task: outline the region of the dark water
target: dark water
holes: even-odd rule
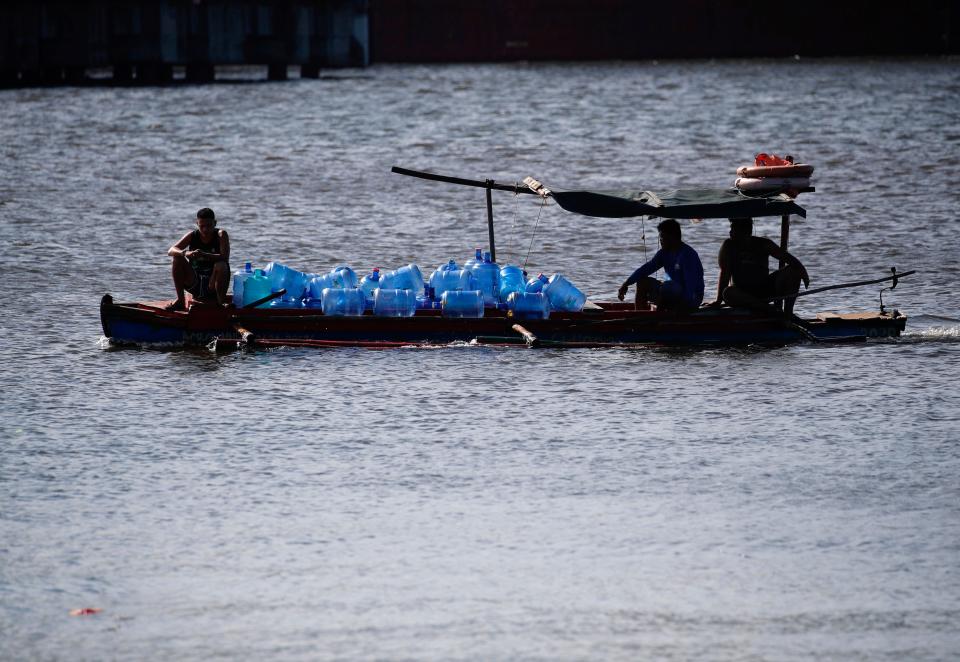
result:
[[[691,659],[951,659],[960,654],[960,401],[955,384],[960,367],[956,174],[960,165],[960,71],[955,60],[829,60],[635,64],[377,67],[316,81],[154,89],[37,89],[0,92],[0,211],[6,284],[0,429],[0,657],[4,659]],[[197,208],[211,205],[232,237],[234,262],[276,260],[317,272],[346,261],[359,271],[417,261],[425,270],[487,243],[483,192],[391,175],[392,164],[509,182],[530,174],[557,188],[726,186],[757,151],[787,152],[816,165],[816,193],[800,198],[809,215],[792,226],[791,245],[818,286],[918,269],[883,301],[911,316],[904,339],[853,346],[641,351],[450,348],[385,351],[292,349],[216,356],[202,350],[118,349],[102,343],[96,304],[106,291],[123,300],[170,297],[167,248],[188,229]],[[594,297],[609,297],[627,273],[657,244],[651,222],[584,219],[529,199],[495,196],[500,262],[528,260],[528,270],[562,271]],[[802,298],[798,313],[877,309],[876,287]],[[684,223],[685,238],[704,256],[709,296],[716,280],[715,254],[726,223]],[[70,618],[69,610],[102,607],[97,616]],[[763,221],[757,231],[776,236],[778,222]]]

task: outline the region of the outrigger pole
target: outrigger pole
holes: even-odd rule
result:
[[[510,185],[498,183],[491,179],[482,180],[476,180],[440,175],[393,166],[390,172],[429,180],[468,186],[478,187],[486,189],[486,200],[488,227],[488,232],[491,258],[495,263],[496,255],[491,190],[499,190],[511,192],[516,194],[523,193],[538,195],[525,184],[516,183]]]
[[[916,269],[901,273],[896,273],[896,267],[891,267],[892,274],[894,275],[882,278],[838,284],[803,291],[792,294],[765,299],[768,302],[776,302],[831,290],[869,285],[889,281],[893,281],[889,289],[893,289],[897,286],[899,279],[916,273]]]

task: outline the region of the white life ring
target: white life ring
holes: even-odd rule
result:
[[[770,177],[760,178],[754,178],[740,177],[735,182],[735,186],[738,190],[753,192],[769,192],[796,189],[802,189],[810,186],[810,179],[807,177],[797,177],[775,178]]]

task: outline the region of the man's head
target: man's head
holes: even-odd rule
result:
[[[730,218],[730,237],[736,239],[744,237],[748,237],[752,235],[753,223],[752,218],[746,217],[742,217],[738,218]]]
[[[197,213],[197,226],[201,235],[205,240],[210,238],[212,235],[216,226],[216,218],[213,210],[209,208],[201,208]]]
[[[674,219],[665,219],[656,226],[659,233],[661,246],[665,249],[670,250],[674,250],[680,246],[681,242],[681,229],[679,223]]]

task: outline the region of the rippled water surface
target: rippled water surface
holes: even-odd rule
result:
[[[960,654],[960,397],[955,386],[960,369],[956,174],[960,165],[960,71],[955,60],[807,60],[565,65],[374,67],[311,81],[138,89],[70,88],[0,91],[0,223],[5,279],[0,424],[0,659],[165,659],[951,659]],[[487,243],[483,192],[390,175],[391,165],[511,182],[530,174],[556,188],[727,186],[757,151],[789,152],[816,166],[816,192],[800,198],[809,215],[794,222],[790,244],[818,286],[918,269],[883,301],[911,316],[905,338],[859,345],[691,350],[521,350],[464,346],[384,351],[287,349],[217,356],[204,350],[115,348],[101,342],[97,305],[104,292],[126,301],[171,297],[167,248],[187,230],[198,207],[213,206],[232,239],[234,262],[279,260],[315,272],[346,261],[359,271],[416,261],[426,270]],[[502,192],[494,197],[499,261],[527,262],[528,270],[561,271],[596,298],[605,298],[657,243],[650,221],[587,219]],[[799,300],[798,313],[877,309],[874,288],[839,290]],[[684,223],[685,238],[703,256],[711,295],[725,222]],[[98,615],[71,618],[70,609],[100,607]],[[764,220],[757,232],[777,236],[778,222]]]

